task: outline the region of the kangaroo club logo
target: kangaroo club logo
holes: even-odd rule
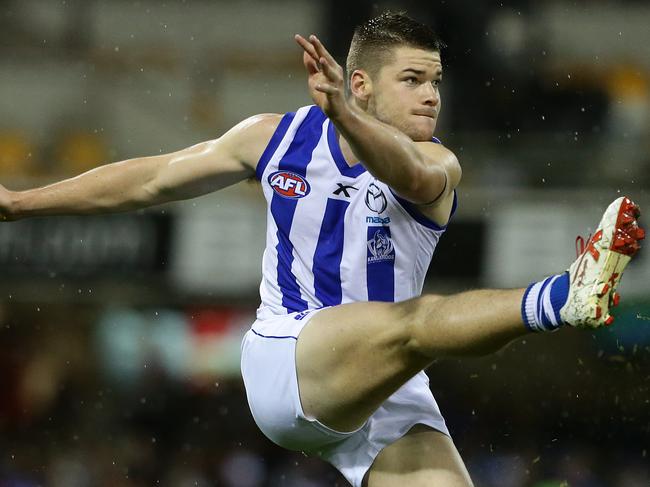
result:
[[[368,263],[371,263],[383,261],[390,261],[395,259],[395,255],[393,243],[391,239],[390,232],[387,227],[376,227],[373,229],[369,227],[369,238],[367,242],[368,252]]]
[[[277,171],[268,176],[268,181],[272,189],[279,195],[286,198],[295,199],[303,198],[309,194],[310,190],[310,186],[306,179],[298,174],[288,171]]]
[[[387,206],[387,200],[385,195],[381,188],[373,183],[371,183],[368,188],[365,197],[365,203],[368,208],[372,211],[379,214],[385,210]]]

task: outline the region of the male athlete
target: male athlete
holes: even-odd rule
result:
[[[6,219],[55,214],[84,214],[128,210],[198,196],[256,176],[268,201],[268,227],[258,319],[243,339],[242,372],[253,417],[263,432],[278,445],[319,455],[339,469],[352,485],[378,487],[401,485],[453,487],[473,485],[429,389],[424,369],[440,355],[480,353],[494,350],[529,332],[551,331],[565,325],[595,328],[612,323],[609,308],[617,303],[616,287],[644,232],[637,224],[638,208],[626,198],[619,198],[608,207],[592,239],[569,271],[530,285],[527,289],[473,291],[451,296],[420,295],[431,256],[456,204],[455,190],[462,174],[455,155],[432,137],[440,111],[441,43],[430,29],[403,15],[386,13],[356,28],[347,62],[347,90],[342,70],[317,38],[296,36],[308,75],[309,90],[315,104],[285,115],[262,114],[245,120],[220,137],[174,153],[116,162],[49,186],[22,192],[0,191],[0,214]]]

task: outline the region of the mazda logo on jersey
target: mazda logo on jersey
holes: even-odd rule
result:
[[[268,176],[268,181],[271,187],[276,193],[285,198],[298,199],[307,196],[310,191],[310,186],[306,179],[300,175],[289,171],[277,171]]]
[[[375,183],[371,183],[368,188],[366,193],[365,200],[366,206],[372,211],[379,214],[385,210],[387,206],[387,200],[385,195],[381,188],[379,188]]]

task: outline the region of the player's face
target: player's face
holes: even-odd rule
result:
[[[372,94],[368,102],[369,112],[380,120],[398,129],[416,141],[428,141],[433,136],[441,106],[439,87],[442,77],[442,65],[439,53],[410,47],[398,47],[394,49],[392,61],[382,67],[373,82]]]

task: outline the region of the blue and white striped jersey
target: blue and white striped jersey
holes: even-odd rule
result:
[[[357,301],[401,301],[420,295],[425,275],[437,243],[445,228],[437,225],[416,211],[413,205],[394,194],[387,185],[377,180],[360,164],[348,167],[338,143],[334,126],[318,106],[306,106],[284,116],[258,163],[257,172],[268,205],[266,247],[263,257],[263,276],[260,288],[261,304],[257,314],[259,319],[294,312]]]

